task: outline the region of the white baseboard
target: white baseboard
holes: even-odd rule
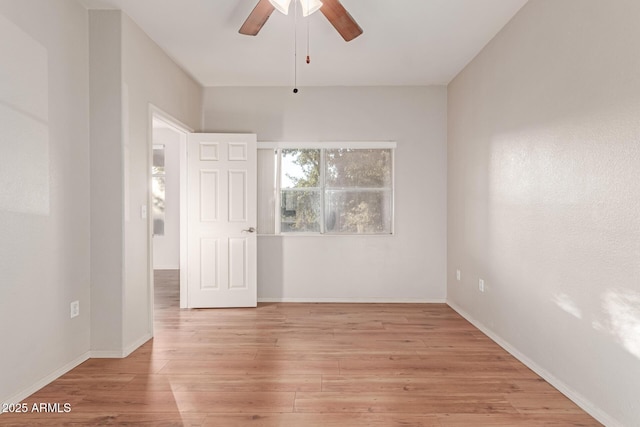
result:
[[[128,356],[141,346],[152,338],[152,335],[149,333],[143,336],[137,340],[135,341],[124,349],[122,357],[126,357]]]
[[[89,353],[91,358],[125,358],[133,352],[142,345],[152,338],[152,334],[148,333],[146,334],[129,345],[122,350],[93,350]]]
[[[7,399],[3,399],[2,402],[11,403],[19,403],[42,388],[60,377],[86,361],[90,358],[90,352],[86,352],[80,356],[56,370],[50,374],[44,377],[32,385],[10,397]]]
[[[156,266],[154,265],[153,269],[156,270],[179,270],[180,268],[180,267],[176,265],[162,266]]]
[[[623,427],[623,424],[607,413],[602,410],[596,405],[543,368],[511,345],[480,322],[475,319],[464,310],[451,301],[445,302],[454,310],[509,353],[549,383],[586,412],[592,416],[598,421],[608,427]]]
[[[122,351],[103,350],[92,351],[88,351],[77,358],[51,373],[25,389],[6,399],[3,399],[2,402],[13,403],[18,403],[25,399],[42,388],[91,358],[122,358],[126,357],[153,337],[150,333],[145,335],[128,346]]]
[[[258,298],[258,302],[269,303],[387,303],[410,304],[446,304],[446,299],[404,299],[382,298],[276,298],[264,297],[262,298]]]
[[[90,352],[90,358],[124,358],[123,353],[122,351],[112,350],[93,350],[91,351]]]

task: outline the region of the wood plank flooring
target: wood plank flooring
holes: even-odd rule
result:
[[[260,304],[257,309],[186,310],[178,309],[178,274],[173,271],[156,271],[155,338],[125,359],[91,359],[25,400],[31,409],[33,403],[71,403],[70,413],[3,414],[0,418],[0,425],[38,426],[44,425],[91,426],[95,425],[315,427],[460,426],[596,426],[600,424],[444,304]]]

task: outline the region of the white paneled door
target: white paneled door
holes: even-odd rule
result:
[[[187,150],[188,268],[188,308],[239,307],[255,307],[257,303],[257,238],[255,229],[257,218],[257,153],[256,134],[219,134],[189,133]]]

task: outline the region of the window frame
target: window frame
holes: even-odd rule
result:
[[[363,141],[337,142],[258,142],[258,149],[272,149],[275,155],[274,200],[274,234],[264,234],[264,235],[287,236],[360,236],[375,237],[395,235],[395,153],[397,146],[396,141]],[[384,233],[326,232],[325,206],[326,200],[326,150],[332,149],[358,149],[373,150],[378,149],[391,150],[391,180],[390,187],[382,187],[380,191],[390,191],[391,195],[390,208],[390,232]],[[320,150],[320,204],[320,232],[282,232],[281,227],[282,180],[282,151],[286,149],[309,149]]]

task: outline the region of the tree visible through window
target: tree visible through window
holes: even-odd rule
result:
[[[153,146],[152,184],[152,199],[153,203],[152,207],[153,223],[153,234],[156,236],[164,236],[165,232],[165,206],[166,186],[165,163],[165,145],[154,145]]]
[[[281,180],[280,229],[282,233],[301,232],[315,232],[339,234],[390,234],[392,230],[393,189],[392,170],[392,149],[348,149],[284,149],[280,150]]]

